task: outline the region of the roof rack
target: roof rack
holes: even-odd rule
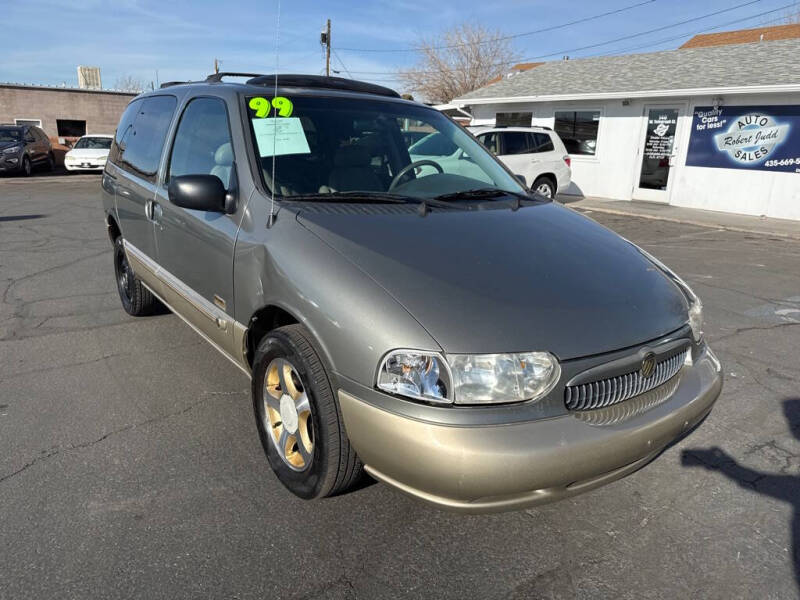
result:
[[[357,92],[399,98],[400,96],[397,92],[389,88],[365,82],[343,78],[302,74],[278,74],[277,79],[277,85],[283,87],[302,87]],[[264,86],[275,85],[276,76],[272,74],[255,76],[246,82],[247,84]]]
[[[264,76],[256,73],[227,72],[220,72],[218,73],[214,73],[208,76],[205,80],[208,83],[214,83],[221,82],[223,77],[247,77],[251,78]]]

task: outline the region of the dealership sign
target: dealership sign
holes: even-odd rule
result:
[[[695,107],[686,162],[686,166],[694,166],[777,171],[800,172],[800,106],[778,105],[774,106],[747,106]]]

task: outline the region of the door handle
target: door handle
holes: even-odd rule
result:
[[[157,201],[149,200],[145,204],[145,215],[148,220],[158,226],[160,230],[164,230],[161,221],[163,213],[161,205]]]

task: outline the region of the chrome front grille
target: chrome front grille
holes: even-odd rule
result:
[[[565,404],[567,409],[578,411],[604,408],[624,401],[649,391],[661,385],[669,380],[679,372],[685,361],[689,349],[685,349],[676,354],[661,360],[656,364],[652,375],[646,378],[642,376],[639,370],[613,377],[571,386],[565,387]]]
[[[680,383],[681,376],[675,376],[662,385],[625,402],[594,410],[575,411],[573,416],[591,425],[598,426],[605,426],[617,424],[632,418],[649,410],[671,398]]]

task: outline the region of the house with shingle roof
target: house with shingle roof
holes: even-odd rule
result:
[[[750,43],[795,38],[800,38],[800,22],[782,25],[762,27],[740,30],[701,34],[696,35],[680,46],[681,49],[724,45]]]
[[[749,43],[709,45],[650,53],[547,62],[452,100],[452,104],[468,110],[473,116],[471,125],[539,125],[553,128],[565,143],[572,163],[571,193],[625,200],[644,200],[705,209],[800,220],[800,60],[800,38],[791,38]]]

